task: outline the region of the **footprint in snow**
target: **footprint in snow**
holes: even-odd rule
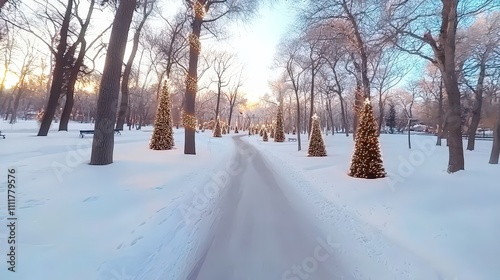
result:
[[[130,245],[132,246],[136,244],[137,242],[138,241],[144,237],[142,236],[141,236],[137,238],[132,241]]]
[[[95,201],[99,199],[100,198],[96,196],[93,196],[89,197],[83,200],[83,202]]]

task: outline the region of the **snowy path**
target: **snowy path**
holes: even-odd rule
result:
[[[239,154],[241,165],[240,173],[232,177],[230,187],[220,204],[221,218],[215,227],[213,240],[207,241],[207,251],[190,274],[187,280],[235,280],[258,279],[262,280],[283,279],[295,280],[302,279],[351,279],[343,272],[333,249],[321,237],[319,230],[314,227],[313,217],[309,217],[294,207],[281,189],[287,187],[280,184],[281,180],[271,173],[265,162],[257,149],[243,142],[239,137],[235,137],[236,145],[239,150],[251,151],[251,159],[247,160]]]

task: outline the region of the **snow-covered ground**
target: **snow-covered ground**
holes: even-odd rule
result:
[[[257,136],[247,137],[246,141],[259,147],[276,173],[287,180],[290,187],[290,197],[298,202],[306,198],[309,209],[323,221],[324,238],[332,238],[342,259],[357,263],[356,279],[389,279],[380,274],[382,268],[390,267],[402,279],[495,280],[500,276],[500,217],[500,193],[499,182],[500,166],[487,164],[491,147],[491,141],[476,141],[476,151],[465,151],[466,170],[453,174],[447,174],[447,146],[435,147],[435,137],[419,135],[412,136],[413,149],[409,150],[406,135],[382,135],[380,142],[388,178],[369,180],[351,178],[347,174],[353,149],[352,137],[337,134],[325,136],[328,156],[323,158],[307,158],[308,141],[302,142],[302,151],[297,152],[297,144],[293,142],[278,143],[264,142]],[[380,266],[369,267],[374,258]]]
[[[94,129],[92,124],[70,123],[69,132],[57,132],[57,124],[53,124],[48,137],[36,137],[37,123],[32,121],[21,121],[15,125],[0,122],[0,129],[7,139],[0,139],[0,169],[2,173],[0,181],[0,248],[2,253],[0,269],[0,279],[39,279],[82,280],[99,279],[114,280],[137,279],[182,279],[199,254],[200,243],[211,224],[214,215],[212,211],[217,195],[207,195],[204,186],[210,183],[217,183],[221,192],[227,183],[225,169],[234,151],[233,141],[228,137],[217,139],[210,137],[210,132],[197,134],[197,156],[183,156],[183,130],[175,130],[175,151],[153,151],[148,149],[152,128],[147,126],[141,130],[126,130],[115,138],[114,163],[106,166],[89,166],[92,136],[79,137],[79,129]],[[16,203],[17,226],[16,231],[16,273],[8,272],[5,253],[7,248],[7,169],[11,167],[17,168]]]
[[[235,259],[251,260],[268,249],[278,247],[289,253],[286,257],[274,251],[265,256],[279,261],[283,280],[320,279],[323,270],[338,266],[353,279],[396,280],[496,280],[500,274],[498,263],[500,259],[500,190],[498,182],[500,166],[487,164],[491,141],[477,141],[475,152],[466,151],[466,170],[453,174],[446,173],[447,147],[435,147],[435,137],[412,135],[413,149],[408,150],[406,135],[381,135],[381,144],[385,167],[390,177],[376,180],[355,179],[347,176],[353,145],[352,138],[341,135],[325,136],[328,156],[323,158],[307,158],[307,140],[303,145],[303,151],[296,152],[296,142],[263,142],[259,136],[242,136],[243,140],[257,147],[259,162],[244,163],[250,169],[234,175],[245,155],[241,145],[237,149],[231,137],[212,138],[209,131],[197,134],[197,156],[183,156],[183,130],[175,130],[176,148],[171,151],[152,151],[147,148],[152,128],[147,126],[140,130],[126,130],[115,138],[114,164],[104,166],[89,166],[92,135],[80,139],[78,130],[94,128],[91,124],[70,123],[70,132],[57,132],[57,123],[47,137],[36,137],[37,123],[32,121],[21,121],[13,126],[0,121],[0,130],[8,137],[0,140],[0,223],[1,279],[101,280],[186,280],[207,251],[216,256],[207,264],[225,266],[215,260],[224,247],[210,248],[217,222],[239,216],[223,209],[244,209],[249,221],[240,221],[264,225],[282,214],[285,205],[304,217],[316,216],[308,221],[316,230],[300,229],[319,236],[308,236],[307,242],[292,247],[269,243],[274,239],[260,227],[266,247],[259,243],[257,235],[250,236],[249,251],[233,252]],[[8,249],[7,172],[11,166],[17,169],[16,202],[16,273],[8,272],[5,253]],[[262,204],[273,197],[260,198],[278,186],[286,200],[281,204]],[[299,235],[285,227],[278,234],[283,237],[282,245]],[[241,192],[242,197],[237,208],[222,207],[230,202],[235,192]],[[291,224],[294,218],[290,216],[271,227]],[[266,165],[274,172],[273,176],[262,170]],[[272,263],[265,263],[265,269],[275,269]],[[236,228],[234,232],[226,232],[229,237],[243,228]],[[248,263],[252,269],[260,269],[255,263]],[[246,184],[230,185],[244,179]],[[236,236],[236,240],[247,240],[245,236]],[[249,190],[255,184],[261,184],[254,190]],[[224,244],[224,235],[217,238]]]

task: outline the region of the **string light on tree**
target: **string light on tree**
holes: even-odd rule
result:
[[[190,115],[183,111],[182,114],[182,122],[184,127],[187,127],[196,130],[197,128],[197,121],[196,117]]]
[[[327,155],[326,150],[322,136],[321,131],[319,120],[319,117],[315,114],[312,118],[312,129],[309,143],[308,152],[308,156],[311,157],[322,157]]]
[[[213,137],[222,137],[222,133],[220,121],[218,115],[217,117],[217,121],[216,119],[215,127],[213,133]]]
[[[190,46],[194,49],[195,49],[198,54],[201,52],[201,44],[199,38],[199,37],[192,33],[191,33],[188,38]]]
[[[204,6],[199,2],[201,1],[195,1],[194,6],[194,8],[195,16],[201,19],[205,16],[206,11]]]
[[[265,126],[262,128],[263,132],[263,140],[264,142],[268,142],[268,138],[267,129]]]
[[[188,74],[186,74],[186,79],[185,81],[187,88],[195,93],[196,93],[198,89],[197,84],[197,80],[192,77]]]
[[[169,89],[169,85],[166,79],[163,85],[155,118],[154,124],[154,128],[152,136],[150,143],[150,149],[157,150],[169,150],[173,148],[174,144],[171,111],[171,103]]]
[[[356,132],[354,152],[352,157],[349,175],[353,177],[370,179],[381,178],[386,176],[381,153],[377,130],[378,128],[377,123],[373,114],[373,109],[370,101],[367,97],[364,102],[364,105],[360,113],[360,120],[357,132]]]
[[[281,103],[278,109],[276,122],[275,129],[274,142],[283,142],[285,141],[284,126],[283,115],[282,110],[282,106]]]

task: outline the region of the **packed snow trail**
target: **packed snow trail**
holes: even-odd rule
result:
[[[312,279],[325,280],[354,279],[342,270],[339,259],[335,255],[335,250],[329,245],[311,221],[314,219],[297,210],[288,199],[282,189],[288,187],[281,184],[281,180],[271,172],[257,149],[241,140],[239,136],[234,138],[238,150],[246,152],[237,154],[238,174],[232,176],[227,192],[220,202],[220,218],[215,226],[213,239],[207,241],[207,250],[190,273],[187,280],[286,280]]]

